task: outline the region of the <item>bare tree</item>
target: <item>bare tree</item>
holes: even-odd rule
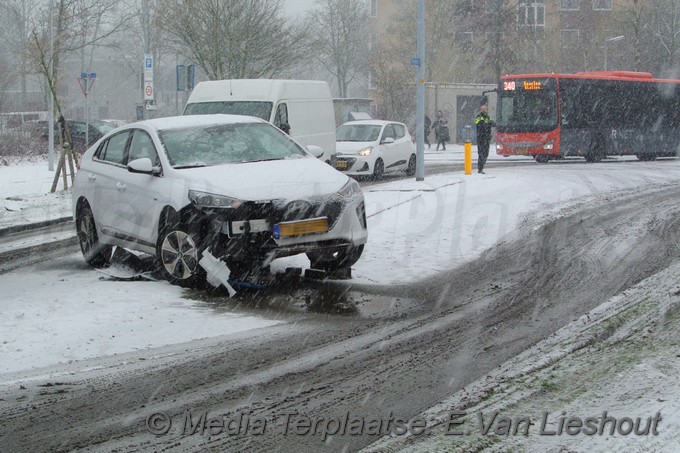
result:
[[[29,72],[30,63],[28,57],[28,49],[30,37],[30,32],[31,22],[36,11],[36,0],[3,0],[0,4],[0,21],[2,21],[2,26],[0,26],[0,36],[2,40],[6,45],[6,55],[10,56],[12,61],[9,59],[3,59],[5,64],[13,63],[16,70],[14,75],[19,78],[22,96],[21,103],[26,106],[27,100],[26,96],[27,90],[27,76]]]
[[[128,16],[119,14],[116,0],[57,0],[53,8],[48,7],[44,10],[42,23],[34,27],[31,33],[31,55],[40,73],[44,76],[49,94],[54,101],[54,106],[61,121],[63,117],[58,87],[60,80],[60,62],[62,58],[98,44],[123,28]],[[75,176],[74,165],[73,143],[66,122],[62,121],[64,134],[60,158],[51,191],[55,192],[59,177],[63,176],[64,189],[68,188],[66,165],[69,167],[72,183]],[[53,46],[50,46],[50,23],[52,27]],[[53,14],[51,22],[49,13]]]
[[[680,70],[680,4],[675,0],[653,0],[651,15],[647,28],[649,36],[648,45],[646,49],[645,56],[649,59],[648,64],[653,66],[660,72],[668,73],[668,76],[677,77]]]
[[[159,10],[160,22],[168,35],[174,40],[177,50],[200,67],[209,79],[274,77],[297,64],[305,57],[307,50],[305,28],[301,25],[293,24],[284,17],[281,0],[168,0],[163,2],[163,10]]]
[[[369,47],[369,31],[367,22],[368,12],[367,6],[363,0],[314,0],[316,8],[307,13],[307,21],[308,27],[313,37],[312,41],[315,51],[319,53],[321,64],[337,81],[339,97],[347,97],[349,84],[358,77],[365,77],[367,68]]]
[[[0,71],[0,112],[5,112],[5,107],[7,95],[7,90],[11,85],[16,74],[9,71]],[[0,55],[0,66],[7,67],[8,63]],[[0,127],[2,124],[0,121]]]
[[[413,123],[413,115],[416,107],[415,86],[415,72],[412,67],[391,65],[382,63],[390,60],[390,55],[394,55],[394,49],[388,48],[378,48],[373,52],[374,58],[372,58],[370,68],[373,75],[372,83],[374,84],[377,96],[381,101],[378,117],[403,122],[409,124]]]

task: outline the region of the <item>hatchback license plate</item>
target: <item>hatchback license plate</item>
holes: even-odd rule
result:
[[[346,169],[347,167],[347,162],[345,161],[336,161],[335,163],[335,167],[339,169]]]

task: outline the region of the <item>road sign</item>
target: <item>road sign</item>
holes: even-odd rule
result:
[[[152,100],[154,99],[154,95],[153,82],[149,81],[145,81],[144,86],[144,100]]]
[[[144,60],[144,78],[145,82],[153,81],[153,56],[149,54],[146,54]]]
[[[91,73],[89,74],[85,73],[81,73],[81,77],[77,78],[78,83],[84,96],[87,96],[92,89],[96,79],[96,73]]]
[[[192,91],[195,85],[195,67],[194,63],[189,65],[177,65],[176,70],[176,83],[177,91]]]
[[[420,67],[420,58],[415,57],[413,58],[412,58],[410,63],[411,65]]]

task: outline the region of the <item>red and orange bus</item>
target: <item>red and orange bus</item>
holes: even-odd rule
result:
[[[585,72],[571,74],[530,74],[508,75],[501,77],[498,88],[497,121],[497,155],[531,155],[539,162],[571,156],[583,156],[589,162],[598,162],[608,155],[634,155],[641,160],[653,160],[660,156],[676,156],[680,147],[680,80],[656,79],[649,73],[621,71]]]

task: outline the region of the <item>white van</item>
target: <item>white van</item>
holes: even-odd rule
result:
[[[313,145],[321,147],[325,153],[319,158],[329,163],[332,156],[335,152],[335,119],[330,87],[327,82],[307,80],[239,79],[231,80],[206,81],[198,83],[193,90],[184,109],[184,115],[225,113],[254,116],[264,119],[290,134],[294,139],[304,146]]]

